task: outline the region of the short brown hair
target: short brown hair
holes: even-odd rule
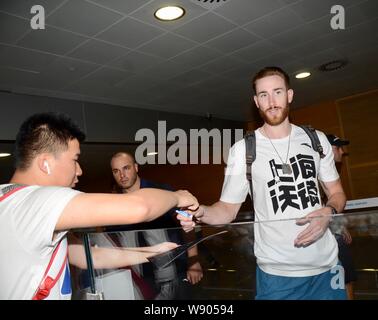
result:
[[[122,152],[118,152],[112,155],[111,160],[111,161],[115,158],[116,158],[120,156],[125,156],[125,155],[130,157],[135,165],[136,161],[134,154],[130,152],[126,151],[120,151]]]
[[[273,75],[277,75],[284,79],[287,89],[290,89],[290,79],[288,75],[285,71],[278,67],[274,66],[269,66],[264,68],[257,72],[253,78],[252,83],[254,91],[256,95],[256,84],[257,80]]]

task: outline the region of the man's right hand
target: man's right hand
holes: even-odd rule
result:
[[[179,191],[175,191],[178,201],[177,207],[183,208],[191,211],[195,211],[198,209],[199,205],[198,200],[189,192],[185,190],[177,190]]]

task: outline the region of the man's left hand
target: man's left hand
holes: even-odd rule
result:
[[[320,238],[321,238],[327,229],[331,218],[332,213],[329,207],[325,207],[312,212],[303,218],[297,220],[297,225],[303,225],[309,223],[308,227],[300,233],[299,233],[297,237],[294,241],[294,245],[297,247],[303,246],[303,247],[307,246],[311,244]]]
[[[197,283],[202,279],[203,275],[203,273],[201,265],[199,262],[196,262],[194,263],[188,267],[187,274],[187,280],[193,285]]]

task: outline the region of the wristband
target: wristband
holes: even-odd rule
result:
[[[331,208],[332,215],[338,214],[337,210],[335,209],[336,208],[330,205],[326,205],[325,207],[327,207]]]

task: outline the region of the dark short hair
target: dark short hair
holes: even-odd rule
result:
[[[125,155],[129,156],[132,160],[135,165],[136,161],[134,154],[128,151],[120,151],[122,152],[117,152],[112,155],[111,160],[111,161],[115,158]]]
[[[256,81],[265,77],[273,75],[277,75],[284,79],[285,83],[287,89],[290,89],[290,80],[289,76],[285,71],[278,67],[274,66],[269,66],[264,68],[257,72],[253,78],[252,83],[254,91],[256,95]]]
[[[51,153],[55,155],[63,151],[67,150],[69,140],[77,139],[80,142],[84,141],[85,135],[77,125],[65,114],[49,112],[51,113],[40,113],[31,116],[24,121],[21,126],[16,137],[15,148],[15,166],[17,169],[24,170],[28,168],[35,157],[42,153]]]

